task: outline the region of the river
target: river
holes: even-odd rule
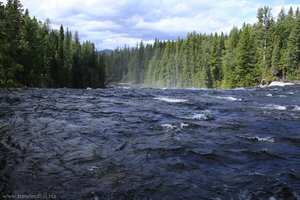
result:
[[[115,86],[110,88],[82,90],[70,89],[0,89],[0,195],[4,198],[10,195],[43,195],[50,199],[89,199],[93,200],[108,199],[212,199],[300,199],[300,85],[289,86],[250,89],[210,90],[193,88],[187,89],[153,89]]]

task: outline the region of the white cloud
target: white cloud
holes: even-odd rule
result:
[[[284,6],[283,5],[279,5],[272,8],[273,17],[277,18],[277,14],[280,12],[283,7],[284,7],[286,13],[287,14],[290,8],[291,7],[292,7],[294,12],[296,11],[297,7],[300,7],[300,5],[294,4],[284,4]]]
[[[87,0],[20,0],[24,7],[28,8],[32,16],[36,16],[38,19],[45,20],[49,18],[52,23],[52,28],[57,28],[62,24],[73,32],[77,30],[81,36],[81,40],[89,40],[95,42],[98,49],[123,47],[125,43],[133,47],[142,40],[146,42],[153,42],[154,37],[163,40],[186,36],[188,32],[195,31],[203,33],[222,32],[220,31],[229,32],[234,25],[240,27],[244,22],[248,23],[252,23],[256,22],[256,13],[258,8],[267,5],[273,7],[273,14],[275,18],[282,6],[285,6],[287,11],[290,5],[297,6],[290,0],[264,0],[266,1],[253,0],[164,0],[158,1],[152,0]]]
[[[69,15],[78,14],[83,14],[91,16],[115,16],[118,11],[111,6],[108,5],[113,5],[111,1],[105,0],[87,0],[83,1],[79,0],[62,0],[64,1],[58,0],[27,0],[22,2],[25,8],[29,8],[30,12],[34,15],[44,18],[48,18],[73,17]]]
[[[217,2],[213,0],[207,1],[197,1],[188,1],[181,3],[170,5],[169,13],[164,16],[164,18],[159,19],[156,21],[145,21],[141,17],[136,20],[135,28],[140,29],[156,30],[164,33],[183,34],[194,31],[201,32],[209,33],[214,32],[222,32],[220,31],[228,32],[234,25],[241,26],[245,20],[249,20],[248,15],[251,14],[255,17],[250,19],[249,23],[253,23],[256,18],[256,10],[260,5],[259,3],[255,4],[252,2],[243,0],[239,1],[234,0],[222,1]]]

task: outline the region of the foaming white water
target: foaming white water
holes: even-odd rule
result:
[[[270,137],[252,137],[249,139],[254,140],[255,140],[263,142],[272,142],[273,144],[274,140],[274,139]]]
[[[195,88],[191,87],[193,88],[183,88],[186,90],[198,91],[201,90],[211,90],[207,88]]]
[[[246,88],[240,87],[239,88],[235,88],[232,90],[248,90]]]
[[[270,94],[265,95],[269,97],[270,97],[274,96],[273,95],[269,93]]]
[[[121,86],[118,88],[129,90],[127,89],[131,89],[131,87],[127,86]]]
[[[188,127],[189,125],[190,124],[181,123],[180,128],[181,126],[181,129],[185,127]]]
[[[179,126],[174,125],[167,123],[165,124],[163,124],[160,126],[166,130],[177,130],[185,128],[189,126],[189,124],[181,123],[180,125],[180,129]]]
[[[230,101],[241,101],[244,99],[241,99],[229,96],[227,97],[221,96],[217,96],[216,98]]]
[[[191,116],[191,119],[201,120],[205,120],[209,118],[208,117],[206,114],[193,114],[195,115]]]
[[[205,121],[213,119],[212,115],[208,112],[203,112],[205,113],[198,113],[194,114],[191,116],[187,117],[187,119],[197,120],[201,120]]]
[[[300,111],[300,106],[296,105],[295,105],[293,109],[295,111]]]
[[[268,109],[279,110],[283,110],[281,111],[285,110],[296,111],[300,111],[300,106],[298,105],[292,105],[286,106],[271,104],[269,104],[261,107],[264,109]]]
[[[165,129],[169,130],[173,130],[178,129],[178,127],[174,125],[170,124],[162,124],[161,126]]]
[[[285,110],[288,108],[286,106],[271,104],[269,104],[265,106],[262,108],[269,109],[281,110]]]
[[[158,100],[170,103],[180,103],[187,102],[187,100],[185,99],[177,99],[165,97],[158,97],[153,99]]]
[[[98,167],[96,166],[91,166],[86,169],[89,171],[94,171],[98,169]]]
[[[275,81],[273,82],[267,87],[278,86],[282,87],[283,86],[294,85],[294,83],[287,83]]]
[[[284,98],[288,97],[285,95],[278,95],[278,97]]]

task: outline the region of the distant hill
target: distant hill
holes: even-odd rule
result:
[[[102,53],[109,54],[113,52],[113,50],[109,49],[103,49],[105,50],[98,51],[98,53]]]

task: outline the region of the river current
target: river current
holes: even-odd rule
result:
[[[300,85],[251,89],[218,90],[191,89],[154,89],[127,87],[114,87],[103,89],[78,90],[72,89],[0,89],[0,196],[8,199],[10,195],[47,195],[47,199],[89,199],[93,200],[112,199],[168,199],[172,200],[179,199],[265,199],[272,200],[300,199]]]

